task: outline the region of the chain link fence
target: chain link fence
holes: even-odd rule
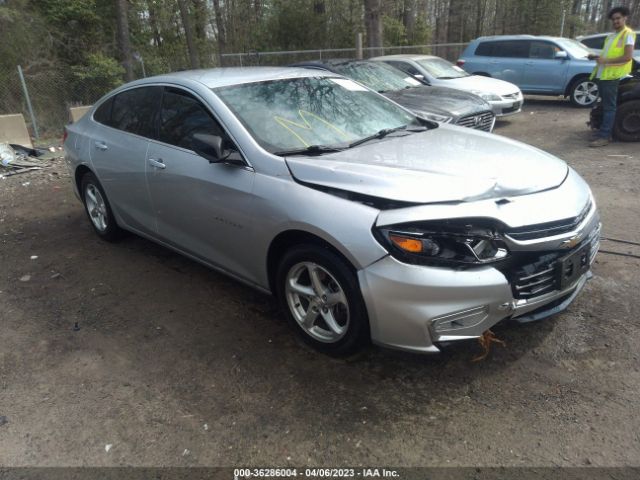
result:
[[[63,133],[63,126],[70,122],[69,108],[77,106],[87,106],[92,104],[115,87],[125,82],[123,78],[83,78],[74,74],[73,69],[66,71],[54,68],[33,70],[27,68],[23,70],[24,83],[20,77],[17,65],[13,72],[5,71],[0,79],[0,115],[22,113],[24,117],[31,136],[40,144],[59,142]],[[355,58],[357,54],[355,47],[343,49],[237,53],[221,55],[222,66],[283,66],[302,61],[335,58]],[[439,56],[455,62],[467,44],[457,43],[377,48],[363,48],[363,57],[368,58],[379,55],[402,54],[430,54]],[[153,73],[160,73],[164,68],[156,66]]]

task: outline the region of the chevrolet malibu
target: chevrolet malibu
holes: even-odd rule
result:
[[[369,342],[415,352],[438,352],[443,345],[477,337],[498,322],[512,319],[523,323],[544,318],[567,308],[585,285],[598,247],[600,224],[594,199],[585,181],[562,160],[525,144],[471,129],[429,122],[357,83],[331,73],[291,68],[250,68],[183,72],[131,82],[105,96],[78,122],[67,128],[65,145],[74,187],[98,236],[113,242],[124,229],[149,239],[277,297],[290,324],[309,344],[329,354],[347,354]]]

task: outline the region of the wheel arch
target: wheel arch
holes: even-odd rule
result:
[[[492,78],[491,74],[490,74],[487,72],[480,71],[472,73],[472,75],[476,75],[481,76]]]
[[[567,97],[570,95],[573,85],[579,80],[584,79],[588,79],[590,75],[585,73],[580,73],[575,75],[574,75],[566,85],[564,93],[564,96]]]
[[[267,277],[270,291],[274,294],[276,293],[276,277],[279,261],[287,250],[295,245],[308,244],[315,245],[328,250],[340,257],[351,270],[357,275],[357,269],[352,260],[347,257],[342,251],[330,242],[316,234],[300,229],[290,229],[281,232],[272,240],[269,246],[266,259]]]
[[[74,175],[74,179],[77,190],[82,199],[82,195],[81,186],[82,178],[88,173],[94,173],[88,166],[84,164],[80,164],[75,170]]]

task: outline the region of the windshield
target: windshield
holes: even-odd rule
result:
[[[556,42],[574,58],[585,58],[592,53],[591,50],[581,43],[575,40],[571,39],[556,39]]]
[[[392,102],[348,79],[323,77],[307,77],[301,78],[283,79],[222,87],[213,90],[234,113],[261,146],[271,153],[314,146],[327,146],[346,145],[385,129],[394,129],[405,126],[422,125],[417,118]]]
[[[338,73],[361,83],[371,89],[380,92],[395,91],[422,85],[421,83],[397,69],[381,62],[354,62],[348,63],[333,65],[333,70]]]
[[[462,69],[441,58],[428,58],[416,60],[419,65],[429,73],[433,77],[437,79],[448,79],[459,78],[469,76],[469,74]]]

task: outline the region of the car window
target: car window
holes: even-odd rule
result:
[[[555,59],[555,53],[562,50],[554,44],[549,42],[543,41],[530,41],[529,57],[535,59]]]
[[[452,79],[465,77],[470,75],[462,69],[441,58],[433,57],[435,58],[428,58],[417,60],[417,63],[433,77],[437,79]]]
[[[634,49],[636,49],[636,50],[640,49],[640,33],[636,33],[635,45]]]
[[[216,88],[214,91],[233,112],[260,145],[271,152],[308,147],[313,145],[322,146],[344,145],[375,133],[383,129],[391,129],[411,125],[422,125],[416,117],[389,100],[346,78],[306,77],[258,82]]]
[[[597,49],[601,49],[603,48],[606,37],[607,36],[601,36],[599,37],[589,38],[581,40],[581,43],[590,48]]]
[[[222,127],[213,117],[203,104],[191,94],[181,89],[166,87],[162,99],[162,106],[160,114],[159,140],[165,143],[188,149],[193,151],[193,134],[202,133],[225,137]]]
[[[93,116],[94,120],[105,125],[109,125],[111,120],[111,114],[113,102],[113,96],[100,105],[95,111]]]
[[[151,138],[155,138],[155,128],[159,105],[158,100],[162,92],[162,87],[156,86],[150,87],[143,87],[131,89],[118,94],[114,98],[111,113],[111,118],[108,124],[114,128],[146,137]]]
[[[395,91],[422,85],[418,81],[402,72],[383,62],[347,62],[334,65],[333,69],[335,72],[357,81],[368,87],[379,92]]]
[[[519,58],[527,58],[529,55],[529,41],[519,40],[507,40],[505,41],[500,41],[482,42],[476,49],[475,55],[484,56]]]
[[[397,61],[388,61],[384,63],[386,63],[406,73],[413,75],[419,74],[419,72],[413,67],[409,64],[405,62]]]

